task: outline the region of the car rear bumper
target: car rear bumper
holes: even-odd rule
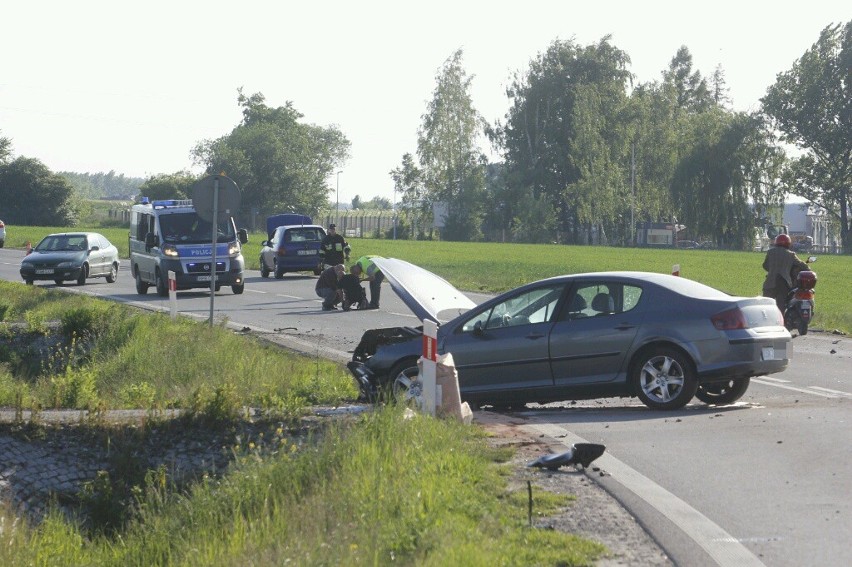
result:
[[[731,338],[728,342],[729,348],[721,361],[706,361],[697,368],[699,382],[717,381],[721,379],[737,377],[748,377],[771,374],[781,372],[787,368],[792,350],[792,341],[786,333],[768,337],[745,337]]]

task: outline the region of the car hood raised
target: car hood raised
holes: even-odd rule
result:
[[[429,319],[439,323],[438,315],[443,311],[454,310],[453,317],[476,306],[475,303],[441,277],[420,267],[403,260],[391,258],[371,258],[385,276],[393,290],[419,319]]]

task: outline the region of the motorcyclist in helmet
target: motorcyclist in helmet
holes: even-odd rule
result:
[[[792,239],[786,234],[780,234],[775,238],[774,245],[767,253],[762,266],[767,273],[763,286],[763,296],[774,298],[779,309],[784,312],[787,296],[792,287],[797,275],[801,271],[809,269],[806,263],[800,260],[796,254],[790,248]]]

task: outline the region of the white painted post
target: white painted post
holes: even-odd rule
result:
[[[172,319],[176,319],[177,315],[176,290],[176,276],[175,272],[170,270],[168,273],[169,299],[170,305],[170,313]]]
[[[423,385],[423,410],[431,415],[435,415],[437,396],[436,397],[437,353],[437,323],[431,320],[427,319],[423,321],[423,341],[422,364],[422,374],[419,378]]]

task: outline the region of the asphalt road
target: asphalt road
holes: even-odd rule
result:
[[[852,448],[849,441],[852,394],[852,340],[823,332],[795,338],[791,366],[781,374],[753,379],[747,394],[735,405],[715,409],[696,401],[678,412],[653,412],[634,399],[608,399],[528,408],[514,415],[525,420],[531,430],[568,444],[583,440],[607,445],[607,454],[594,463],[602,468],[601,484],[632,511],[678,565],[852,566],[852,497]],[[379,311],[323,312],[313,290],[316,277],[288,274],[281,280],[261,278],[258,272],[248,272],[245,293],[238,296],[225,287],[213,298],[213,320],[247,328],[309,354],[346,362],[365,328],[420,324],[385,284]],[[127,270],[112,285],[99,278],[84,286],[66,285],[68,289],[168,312],[171,302],[153,292],[139,297]],[[208,321],[211,308],[209,291],[179,291],[176,305],[180,313]],[[20,282],[17,269],[23,252],[4,248],[0,252],[0,278]],[[51,282],[36,282],[44,287],[57,287]],[[485,296],[469,294],[475,302]]]

